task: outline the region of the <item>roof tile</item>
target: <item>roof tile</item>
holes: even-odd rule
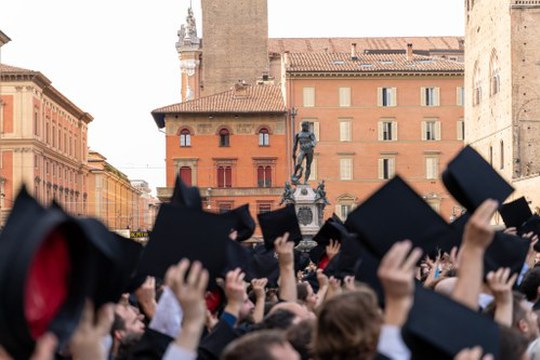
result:
[[[460,62],[452,61],[440,58],[415,55],[409,60],[406,54],[357,54],[357,59],[351,59],[350,53],[334,53],[324,52],[322,53],[289,53],[288,59],[287,71],[292,73],[299,72],[348,72],[367,73],[390,72],[448,72],[463,73],[464,69],[464,64]]]
[[[234,89],[224,92],[181,103],[171,105],[153,110],[151,114],[184,113],[282,113],[286,112],[284,101],[280,88],[274,85],[257,85],[253,86],[247,85],[245,95],[239,95]]]

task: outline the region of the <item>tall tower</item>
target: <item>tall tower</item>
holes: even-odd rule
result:
[[[178,33],[178,41],[176,44],[176,48],[179,55],[181,74],[181,102],[195,99],[200,96],[201,62],[201,42],[197,35],[196,23],[191,6],[190,6],[186,19],[186,23],[182,25]]]
[[[202,0],[203,38],[203,64],[202,95],[205,96],[228,90],[241,79],[252,85],[264,72],[268,71],[269,62],[268,57],[268,27],[267,0]]]
[[[540,186],[540,103],[540,67],[537,62],[540,55],[540,38],[537,34],[540,30],[540,1],[508,0],[465,0],[466,19],[465,62],[465,108],[466,140],[482,153],[487,160],[509,180],[513,182],[519,194],[526,194],[533,183]],[[530,199],[536,206],[540,206],[540,194],[537,199]]]

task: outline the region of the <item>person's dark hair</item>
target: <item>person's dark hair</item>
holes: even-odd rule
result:
[[[266,330],[253,332],[239,338],[228,345],[222,354],[221,360],[273,360],[274,358],[271,352],[272,346],[286,344],[286,340],[283,332],[276,330]]]
[[[502,360],[512,360],[521,359],[527,350],[529,342],[528,342],[527,338],[520,333],[516,330],[505,326],[500,326],[499,343],[500,356],[499,359]]]
[[[308,296],[308,284],[303,282],[297,284],[297,296],[298,300],[302,301],[306,301],[306,300]]]
[[[110,334],[114,339],[115,332],[118,331],[125,330],[126,328],[124,319],[115,312],[114,315],[114,319],[111,327]]]
[[[521,293],[514,291],[513,294],[513,300],[512,327],[517,328],[520,320],[524,319],[527,315],[521,304],[521,302],[525,300],[525,296]],[[493,319],[495,318],[496,304],[494,299],[483,311],[483,313]]]
[[[290,311],[282,309],[279,309],[264,318],[262,322],[256,325],[255,330],[270,330],[275,329],[280,330],[284,330],[288,329],[291,325],[296,316],[295,314]]]
[[[286,334],[286,338],[293,347],[300,355],[302,360],[307,360],[313,358],[313,353],[311,345],[314,335],[316,325],[316,321],[313,319],[305,319],[299,323],[292,326],[287,330]]]
[[[538,294],[538,288],[540,285],[540,268],[535,267],[529,270],[524,277],[522,282],[519,287],[519,291],[525,295],[528,301],[532,301],[532,302],[536,301]]]
[[[521,293],[514,291],[513,294],[513,306],[512,323],[512,327],[517,328],[518,328],[519,321],[526,318],[527,317],[527,313],[525,309],[523,307],[521,303],[526,300],[526,296]]]
[[[117,353],[114,359],[117,360],[126,360],[131,358],[132,353],[135,346],[140,340],[142,338],[142,334],[136,334],[132,333],[128,334],[120,340],[120,342]]]
[[[377,298],[372,289],[365,288],[340,294],[328,300],[319,311],[316,332],[314,339],[314,351],[315,359],[322,360],[346,360],[350,359],[363,360],[372,359],[376,352],[378,340],[383,320],[382,314],[377,303]]]

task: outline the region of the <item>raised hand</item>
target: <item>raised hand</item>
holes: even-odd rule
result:
[[[328,257],[329,261],[330,260],[336,256],[339,252],[341,248],[341,243],[338,242],[331,239],[329,245],[326,246],[326,253]]]
[[[463,238],[463,247],[467,246],[476,249],[485,250],[491,243],[494,237],[495,231],[490,224],[491,219],[498,206],[498,202],[490,199],[485,201],[478,207],[469,220],[465,227]]]
[[[268,282],[268,278],[262,278],[260,279],[253,279],[251,282],[252,288],[255,295],[256,299],[263,298],[265,298],[265,288]]]
[[[409,240],[404,241],[395,243],[383,258],[379,266],[378,275],[384,290],[386,307],[385,310],[385,323],[391,325],[402,326],[406,320],[409,311],[414,299],[414,278],[416,265],[422,254],[422,249],[416,248],[411,251],[412,244]]]
[[[277,238],[274,243],[274,248],[277,255],[280,266],[285,266],[294,264],[294,242],[288,242],[289,233],[285,233],[282,237]]]
[[[145,281],[135,292],[138,302],[141,306],[144,313],[148,318],[152,318],[154,314],[157,305],[156,300],[155,281],[154,277],[148,276]]]
[[[175,295],[183,311],[183,320],[184,324],[191,324],[196,327],[204,325],[206,313],[206,307],[204,297],[208,282],[209,275],[207,270],[203,268],[201,262],[195,261],[192,265],[188,259],[182,259],[178,264],[170,267],[167,272],[165,278],[165,282]]]
[[[107,359],[107,355],[104,350],[102,343],[103,338],[109,333],[114,319],[114,312],[112,304],[103,305],[95,314],[93,304],[87,300],[81,319],[70,341],[70,349],[73,358],[79,360],[92,360]]]

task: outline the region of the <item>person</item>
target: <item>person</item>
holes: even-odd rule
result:
[[[295,135],[293,150],[293,160],[295,164],[294,173],[292,177],[293,184],[299,184],[302,176],[302,165],[305,158],[306,166],[304,185],[307,183],[311,173],[311,164],[313,160],[314,149],[316,145],[316,139],[314,133],[309,130],[309,122],[302,122],[301,131]],[[297,157],[296,153],[298,146],[300,144],[300,150]]]

